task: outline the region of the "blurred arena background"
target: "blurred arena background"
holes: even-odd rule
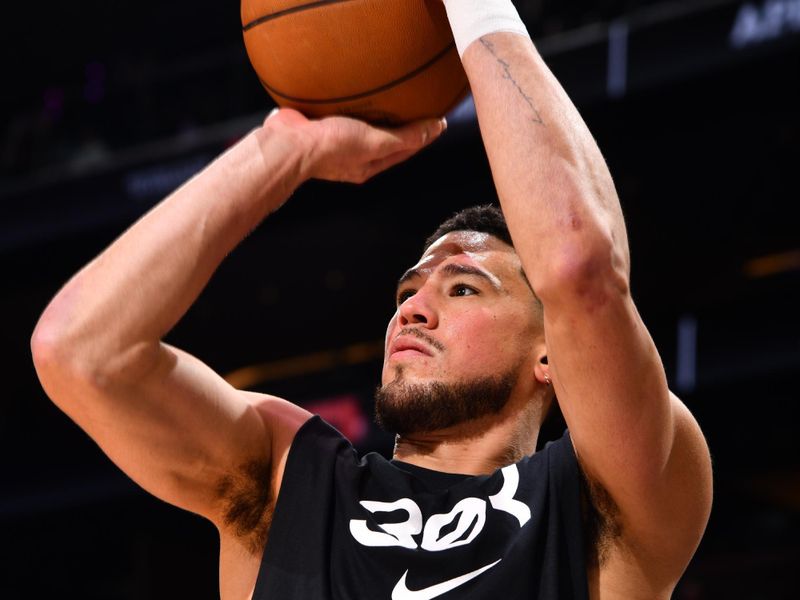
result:
[[[800,586],[800,317],[800,184],[800,0],[517,0],[518,7],[542,53],[586,118],[614,174],[631,234],[634,297],[662,353],[671,385],[695,412],[709,440],[715,464],[715,504],[707,534],[674,597],[680,599],[797,599]],[[2,269],[0,356],[3,390],[0,415],[0,598],[120,599],[217,598],[216,532],[209,523],[149,497],[122,475],[78,429],[47,400],[36,379],[27,344],[37,318],[62,283],[150,207],[265,117],[271,105],[245,58],[237,2],[84,1],[80,3],[19,3],[5,23],[1,41],[4,64],[0,108],[0,258]],[[378,382],[385,325],[392,312],[396,277],[419,255],[423,239],[450,211],[495,197],[472,108],[467,101],[450,116],[450,131],[422,155],[361,187],[310,182],[231,255],[169,340],[195,354],[239,386],[283,395],[324,415],[364,450],[390,451],[392,441],[371,426],[372,391]]]

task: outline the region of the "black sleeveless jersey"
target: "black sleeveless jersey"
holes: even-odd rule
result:
[[[319,417],[313,417],[299,429],[291,448],[252,600],[570,600],[588,600],[588,590],[581,515],[579,470],[568,433],[532,456],[485,476],[445,474],[397,461],[389,461],[374,452],[359,459],[350,443]]]

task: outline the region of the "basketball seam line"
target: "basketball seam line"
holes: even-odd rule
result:
[[[324,5],[341,3],[351,1],[353,0],[320,0],[308,3],[279,11],[259,17],[243,26],[243,33],[265,22],[279,18],[287,15],[312,9]]]
[[[270,92],[282,97],[287,100],[307,104],[325,104],[345,102],[355,100],[382,92],[406,81],[414,77],[441,59],[451,50],[455,48],[455,43],[453,42],[446,47],[427,62],[414,70],[391,82],[382,85],[371,90],[348,96],[326,99],[309,99],[290,96],[277,90],[266,83],[263,79],[259,78],[263,86]]]

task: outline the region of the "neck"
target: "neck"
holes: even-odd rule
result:
[[[435,432],[419,432],[397,437],[394,454],[394,459],[441,472],[474,475],[489,474],[500,468],[516,462],[535,451],[539,432],[540,408],[538,401],[521,408],[506,407],[499,415],[491,415]]]

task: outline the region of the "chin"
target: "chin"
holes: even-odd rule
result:
[[[421,372],[417,369],[410,368],[404,365],[399,365],[389,369],[388,373],[382,378],[382,385],[387,385],[391,383],[414,384],[421,384],[430,383],[434,381],[441,381],[431,373]]]

